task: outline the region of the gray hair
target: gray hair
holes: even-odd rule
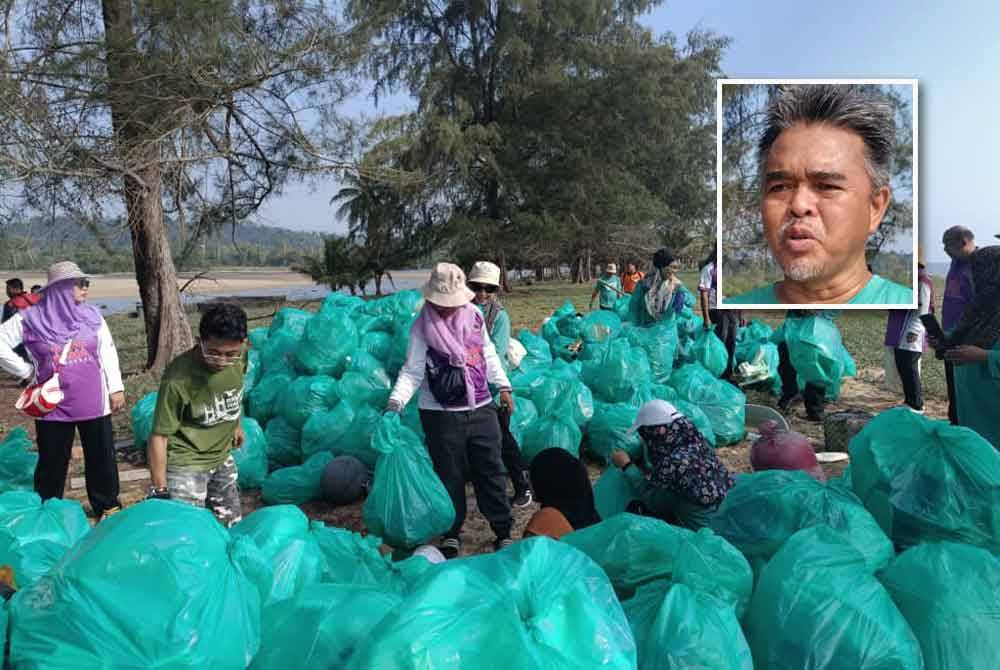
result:
[[[973,241],[975,238],[974,233],[966,227],[961,225],[954,225],[945,230],[942,239],[945,242],[954,239],[961,239],[961,241],[966,242]]]
[[[770,149],[781,133],[796,124],[814,124],[824,123],[857,133],[865,144],[865,168],[870,179],[873,199],[882,187],[889,185],[895,144],[895,125],[893,108],[885,99],[870,92],[857,85],[843,84],[783,85],[769,104],[765,127],[758,144],[758,166],[760,181],[763,188],[764,169]]]

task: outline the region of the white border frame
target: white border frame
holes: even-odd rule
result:
[[[757,78],[740,78],[736,79],[717,79],[716,132],[717,169],[716,174],[717,206],[717,218],[716,237],[717,309],[730,310],[767,310],[774,311],[791,309],[844,310],[860,310],[917,309],[918,284],[917,273],[919,234],[918,188],[919,180],[918,157],[919,152],[918,99],[918,79],[898,79],[894,78],[870,79]],[[768,85],[789,84],[870,84],[904,86],[909,85],[912,89],[912,146],[913,150],[912,169],[912,286],[913,304],[904,304],[851,305],[846,303],[798,304],[775,303],[755,304],[724,304],[722,253],[723,236],[722,231],[722,190],[723,182],[722,159],[722,86],[733,85],[764,84]]]

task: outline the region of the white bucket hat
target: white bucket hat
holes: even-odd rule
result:
[[[670,403],[659,399],[646,402],[639,410],[636,419],[626,434],[631,436],[640,426],[656,426],[669,424],[683,415]]]
[[[456,265],[448,263],[438,263],[433,268],[429,278],[422,288],[422,295],[429,302],[441,307],[460,307],[472,301],[476,295],[467,287],[465,273]]]
[[[616,274],[617,272],[617,265],[614,263],[609,263],[607,266],[607,272],[610,274]]]
[[[468,277],[468,282],[499,286],[501,274],[500,268],[496,265],[487,261],[478,261],[473,266]]]
[[[77,264],[71,261],[61,261],[53,264],[48,268],[47,275],[47,282],[43,290],[48,288],[55,283],[69,279],[87,278],[89,276],[82,271]]]

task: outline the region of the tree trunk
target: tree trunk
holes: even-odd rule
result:
[[[151,130],[147,120],[135,118],[136,111],[130,88],[141,80],[141,59],[136,47],[131,0],[101,0],[107,52],[108,88],[107,95],[113,125],[128,166],[139,166],[124,176],[124,198],[132,244],[136,275],[146,328],[147,358],[146,369],[160,371],[177,355],[194,345],[191,330],[182,306],[177,284],[177,274],[172,258],[163,215],[162,182],[155,128]]]
[[[376,297],[380,297],[383,295],[381,286],[382,284],[382,273],[375,273],[374,276],[375,293]]]

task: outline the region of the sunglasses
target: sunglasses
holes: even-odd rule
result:
[[[91,283],[88,278],[77,278],[74,283],[76,287],[83,289],[89,288]]]
[[[468,283],[469,289],[476,293],[481,292],[485,292],[489,294],[497,293],[499,286],[477,283]]]

